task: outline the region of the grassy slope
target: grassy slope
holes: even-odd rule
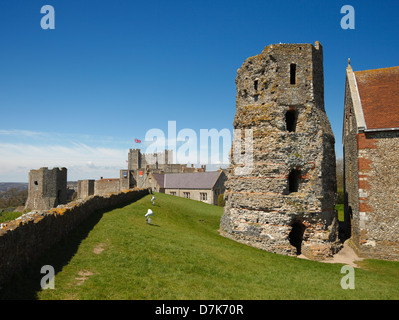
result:
[[[89,226],[84,226],[52,250],[25,274],[23,278],[16,279],[7,291],[13,293],[8,296],[47,299],[266,299],[399,299],[399,263],[380,261],[363,261],[363,269],[355,269],[355,290],[343,290],[340,285],[341,277],[341,264],[327,264],[274,254],[253,248],[222,237],[218,233],[219,224],[222,208],[209,205],[192,200],[161,194],[156,194],[156,206],[152,206],[148,196],[131,205],[102,214]],[[56,270],[55,290],[39,290],[37,275],[44,264],[54,265]],[[151,225],[146,224],[144,216],[148,208],[152,208],[155,214]],[[104,249],[101,253],[93,253],[94,248]]]
[[[336,204],[335,206],[335,210],[337,210],[338,214],[338,220],[343,222],[344,220],[344,204]]]
[[[23,214],[24,213],[18,212],[2,212],[4,213],[0,213],[0,223],[1,223],[13,220],[17,218]]]

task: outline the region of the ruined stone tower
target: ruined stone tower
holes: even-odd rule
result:
[[[324,106],[323,51],[321,44],[317,41],[314,46],[310,44],[279,44],[267,46],[261,54],[248,58],[237,72],[236,82],[237,90],[234,129],[252,129],[253,146],[252,169],[248,174],[237,174],[237,170],[242,164],[237,163],[233,156],[229,170],[225,196],[226,204],[224,214],[221,220],[221,233],[238,241],[272,252],[289,255],[303,254],[312,259],[322,259],[334,253],[337,247],[337,220],[334,208],[336,196],[336,167],[334,145],[334,138]],[[233,145],[238,142],[244,146],[245,134],[233,139]]]
[[[56,207],[60,204],[65,204],[67,201],[67,168],[54,168],[50,171],[46,166],[37,170],[31,170],[29,173],[29,181],[28,198],[25,205],[25,209],[36,210],[47,210]]]

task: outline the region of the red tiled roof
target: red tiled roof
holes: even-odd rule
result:
[[[356,80],[359,92],[362,107],[367,129],[399,128],[399,67],[390,67],[392,68],[375,69],[355,72]]]

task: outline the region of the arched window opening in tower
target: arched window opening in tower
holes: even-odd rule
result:
[[[294,110],[290,110],[286,112],[285,121],[286,119],[286,127],[287,131],[291,132],[295,132],[296,131],[297,117],[297,112]]]
[[[257,91],[258,89],[258,80],[255,80],[254,83],[254,90]]]
[[[295,85],[296,83],[296,64],[291,64],[290,67],[290,83],[291,85]]]
[[[291,171],[288,177],[288,189],[289,193],[298,192],[300,176],[301,176],[300,171],[300,170],[295,169]]]

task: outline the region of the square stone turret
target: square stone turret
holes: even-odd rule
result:
[[[46,166],[37,170],[31,170],[29,173],[29,179],[28,198],[25,205],[25,209],[36,210],[48,210],[57,207],[58,205],[67,203],[67,168],[54,168],[50,171]]]

